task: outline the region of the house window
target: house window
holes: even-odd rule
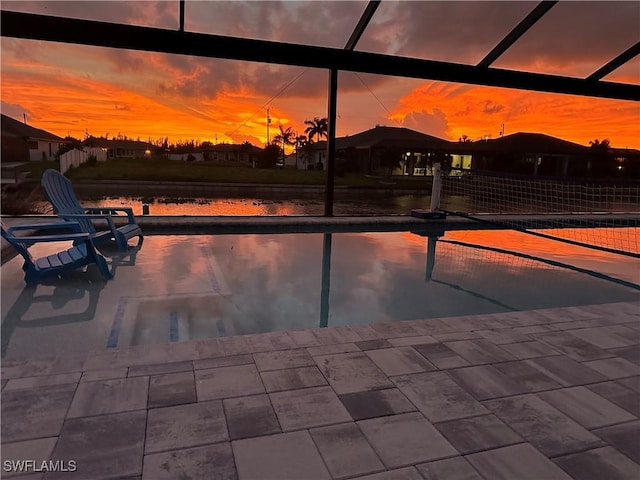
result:
[[[52,145],[53,144],[49,143],[49,155],[51,158],[52,154]]]
[[[37,150],[38,148],[38,142],[36,141],[28,141],[28,148],[31,150]]]

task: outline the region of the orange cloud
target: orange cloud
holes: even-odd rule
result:
[[[456,140],[464,134],[475,140],[487,135],[494,137],[499,135],[501,124],[505,124],[505,133],[526,132],[536,132],[543,133],[586,145],[595,138],[609,138],[613,146],[640,148],[640,107],[637,102],[632,102],[535,92],[530,92],[490,87],[452,85],[438,82],[428,82],[416,88],[399,100],[399,105],[392,113],[391,118],[404,122],[418,114],[429,116],[440,115],[446,123],[445,133],[449,139]]]

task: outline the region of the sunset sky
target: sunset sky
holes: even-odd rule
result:
[[[171,142],[190,139],[237,143],[248,140],[259,146],[266,141],[265,106],[270,106],[273,133],[281,125],[303,133],[305,120],[326,115],[328,74],[325,70],[41,42],[1,38],[1,112],[20,120],[25,113],[29,124],[63,136],[83,137],[86,132],[96,136],[121,134],[144,140],[168,136]],[[447,139],[497,137],[504,122],[505,133],[539,132],[587,145],[590,140],[609,138],[613,147],[640,148],[640,103],[372,75],[339,72],[337,136],[351,135],[378,125],[402,126]],[[468,64],[477,64],[538,2],[383,1],[357,46],[357,50]],[[640,40],[640,2],[561,1],[492,66],[584,78]],[[343,48],[368,2],[362,1],[219,2],[186,0],[185,30],[190,31]],[[172,29],[179,28],[179,0],[166,1],[45,2],[2,1],[2,9]],[[640,58],[636,58],[604,79],[640,84]]]

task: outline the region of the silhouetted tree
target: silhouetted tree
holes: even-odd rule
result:
[[[610,149],[610,141],[606,138],[601,141],[597,139],[590,141],[591,153],[587,168],[589,175],[597,177],[610,177],[617,174],[615,157]]]
[[[317,137],[317,140],[321,140],[323,136],[326,139],[328,130],[328,122],[327,118],[322,118],[314,117],[313,120],[305,120],[305,124],[309,125],[305,130],[310,142],[314,142],[314,137]]]
[[[83,148],[83,143],[82,141],[71,136],[64,137],[65,142],[58,150],[54,158],[59,159],[61,155],[73,149],[77,149],[82,150]]]
[[[279,145],[282,144],[282,155],[283,165],[284,167],[285,155],[285,149],[287,145],[295,145],[295,134],[290,126],[285,129],[283,129],[282,125],[279,125],[280,133],[273,138],[273,142]]]
[[[404,150],[402,150],[395,148],[383,148],[379,153],[380,164],[385,170],[386,176],[390,176],[395,168],[400,166],[403,158],[403,154]]]
[[[259,158],[259,168],[275,168],[281,149],[275,142],[266,146],[262,152]]]

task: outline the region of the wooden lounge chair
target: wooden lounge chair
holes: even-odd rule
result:
[[[139,237],[138,247],[142,244],[143,234],[136,222],[131,208],[115,207],[82,207],[77,199],[71,182],[57,170],[49,169],[43,173],[41,184],[46,197],[52,205],[55,213],[62,218],[69,221],[75,221],[80,224],[82,231],[89,233],[94,243],[99,244],[105,241],[114,240],[120,251],[126,251],[128,247],[127,243],[130,238]],[[127,214],[127,223],[117,228],[111,214],[120,211]],[[97,231],[93,221],[105,221],[109,230]]]
[[[52,276],[58,276],[66,272],[91,264],[95,263],[104,277],[108,279],[113,278],[105,259],[95,248],[89,233],[82,232],[80,225],[76,222],[62,222],[53,224],[16,225],[7,229],[3,223],[1,227],[1,236],[9,242],[24,259],[23,269],[25,273],[25,283],[30,284],[35,283],[44,278]],[[61,241],[73,241],[73,246],[66,250],[36,259],[32,257],[28,249],[32,245],[43,242],[59,242]],[[67,233],[43,235],[19,236],[13,232],[43,230],[71,230],[72,233]]]

